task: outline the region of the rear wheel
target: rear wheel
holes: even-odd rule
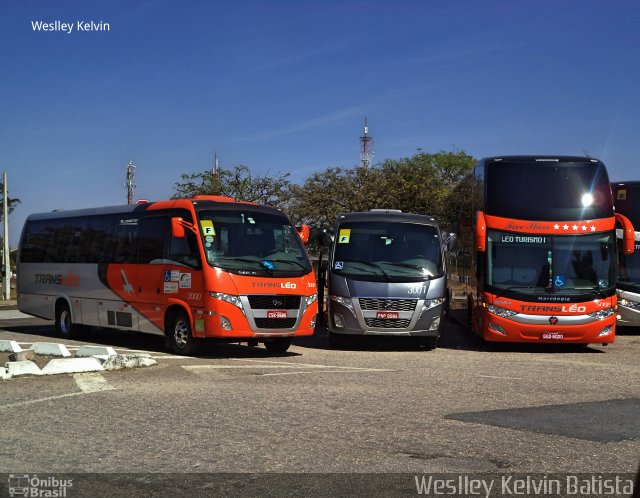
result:
[[[271,341],[265,342],[265,348],[271,353],[283,353],[287,351],[290,346],[291,342],[291,338],[287,337],[288,338],[278,338]]]
[[[181,311],[174,313],[169,322],[168,338],[172,349],[176,354],[187,355],[192,355],[197,351],[198,347],[197,341],[192,334],[190,321],[186,313]]]
[[[56,307],[55,322],[55,328],[57,333],[61,338],[70,339],[77,337],[81,331],[81,326],[77,325],[72,322],[71,312],[67,303],[63,302]]]

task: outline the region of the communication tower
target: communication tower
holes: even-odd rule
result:
[[[367,168],[371,166],[374,153],[373,152],[373,139],[368,133],[368,122],[365,116],[364,125],[364,134],[360,138],[361,145],[360,158],[362,167]]]
[[[127,204],[133,204],[133,192],[136,185],[134,180],[135,176],[135,166],[130,160],[128,164],[127,163],[126,174],[125,186],[127,189]]]

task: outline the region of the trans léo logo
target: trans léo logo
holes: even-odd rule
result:
[[[36,284],[54,285],[69,286],[78,286],[80,282],[80,275],[72,273],[69,273],[65,275],[59,274],[34,274]]]
[[[8,481],[8,490],[11,497],[20,496],[38,498],[63,498],[68,496],[68,488],[73,487],[73,479],[62,479],[52,476],[42,478],[37,475],[21,474],[9,474]]]

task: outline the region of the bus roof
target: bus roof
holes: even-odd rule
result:
[[[28,221],[88,216],[96,216],[114,214],[126,214],[177,208],[187,208],[192,205],[200,209],[211,209],[228,207],[232,207],[236,208],[240,205],[261,211],[270,212],[280,212],[279,209],[246,201],[239,201],[230,197],[216,196],[197,196],[191,199],[178,199],[112,206],[67,210],[58,210],[50,212],[31,214],[27,219]]]
[[[480,162],[497,162],[501,161],[510,162],[533,162],[538,161],[542,163],[549,161],[550,162],[600,162],[598,159],[589,157],[553,155],[509,155],[505,156],[496,156],[484,158]]]
[[[421,224],[425,225],[438,226],[437,222],[433,217],[426,215],[422,215],[410,213],[405,213],[395,210],[374,210],[376,211],[340,213],[336,222],[340,223],[345,221],[372,222],[385,222],[408,223]]]

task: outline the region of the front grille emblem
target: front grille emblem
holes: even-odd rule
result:
[[[554,316],[553,316],[549,318],[549,323],[552,325],[556,325],[558,322],[558,318]]]
[[[277,307],[282,306],[283,302],[282,300],[278,299],[274,299],[272,302],[275,307]]]

